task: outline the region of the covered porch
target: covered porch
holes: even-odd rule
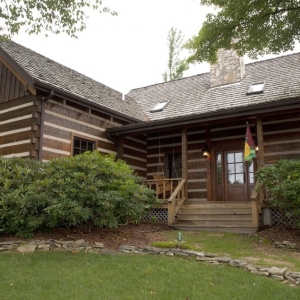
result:
[[[253,177],[254,173],[264,159],[263,147],[258,151],[259,159],[253,163],[251,168],[247,168],[243,163],[243,152],[247,120],[250,124],[252,133],[258,144],[262,144],[262,123],[260,118],[250,120],[244,119],[232,121],[227,119],[221,122],[214,122],[209,125],[197,122],[187,126],[181,126],[161,128],[151,128],[151,130],[137,130],[133,132],[125,132],[118,136],[119,158],[126,160],[130,154],[138,155],[138,149],[132,150],[132,140],[137,141],[138,137],[143,140],[143,146],[140,150],[143,156],[137,157],[138,165],[136,169],[147,185],[155,191],[157,198],[161,200],[162,204],[157,210],[163,210],[167,215],[168,225],[176,228],[183,229],[209,231],[218,231],[242,233],[254,233],[259,227],[259,217],[263,201],[263,194],[254,188],[255,183]]]

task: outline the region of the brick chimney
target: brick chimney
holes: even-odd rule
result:
[[[234,49],[227,50],[223,49],[218,49],[218,64],[210,66],[210,83],[211,87],[213,87],[233,83],[240,82],[245,74],[245,68],[244,61],[243,57],[238,56],[238,55]]]

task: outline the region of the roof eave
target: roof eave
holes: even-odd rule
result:
[[[93,101],[87,99],[67,92],[58,88],[37,80],[33,80],[33,86],[37,89],[45,92],[49,92],[51,90],[55,91],[55,95],[64,99],[72,101],[78,104],[84,105],[92,109],[98,110],[102,112],[106,113],[121,120],[132,123],[137,123],[142,121],[138,119],[127,115],[123,113],[113,110]]]
[[[231,118],[262,115],[261,114],[293,109],[300,108],[300,97],[296,97],[278,101],[264,103],[253,105],[238,107],[230,109],[226,109],[205,113],[185,116],[172,119],[166,119],[155,121],[151,121],[148,123],[142,123],[120,127],[110,128],[106,130],[112,135],[119,135],[130,134],[148,131],[170,128],[170,127],[190,125],[194,123],[205,123],[213,121],[218,121]]]

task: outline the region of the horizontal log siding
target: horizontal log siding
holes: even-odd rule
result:
[[[27,87],[23,84],[21,83],[19,79],[17,79],[13,73],[0,61],[0,103],[2,103],[23,97],[29,94],[27,91]]]
[[[300,159],[300,111],[287,114],[276,116],[263,117],[262,121],[263,129],[264,149],[265,163],[266,165],[271,164],[281,159]]]
[[[120,126],[122,121],[105,114],[92,110],[79,106],[69,101],[48,100],[46,104],[44,129],[43,150],[43,160],[47,161],[57,157],[68,156],[72,155],[72,134],[90,140],[96,140],[96,146],[98,151],[103,154],[116,153],[116,147],[106,136],[106,129],[111,127]]]
[[[188,169],[188,197],[189,201],[207,201],[207,194],[208,190],[207,181],[208,170],[209,166],[207,161],[202,155],[202,149],[204,144],[206,140],[206,132],[204,128],[196,127],[198,128],[188,128],[188,155],[187,159]]]
[[[127,162],[135,171],[138,175],[144,179],[146,179],[147,171],[147,153],[146,149],[147,145],[147,138],[144,134],[139,136],[129,137],[125,137],[124,139],[123,150],[123,160]]]
[[[40,116],[40,105],[36,96],[29,95],[21,98],[0,103],[0,156],[7,157],[24,157],[37,158],[39,132]]]

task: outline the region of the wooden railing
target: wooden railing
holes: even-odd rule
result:
[[[170,196],[175,190],[177,186],[177,183],[183,178],[164,178],[166,179],[162,179],[156,180],[158,179],[146,180],[144,181],[148,187],[156,192],[156,197],[161,200],[162,200],[163,203],[167,203],[168,200]]]
[[[163,203],[167,204],[168,212],[168,225],[174,224],[176,215],[186,199],[186,179],[182,178],[172,178],[168,179],[159,179],[159,181],[155,180],[156,179],[150,180],[145,181],[149,188],[156,191],[156,197],[161,200]],[[177,182],[179,184],[176,186]]]
[[[186,199],[186,179],[181,179],[180,183],[178,185],[168,200],[168,224],[169,226],[175,223],[175,217],[178,212]]]
[[[261,185],[257,182],[255,186],[251,196],[252,212],[252,222],[255,227],[258,227],[259,225],[259,214],[261,213],[261,209],[263,200],[263,189]]]

